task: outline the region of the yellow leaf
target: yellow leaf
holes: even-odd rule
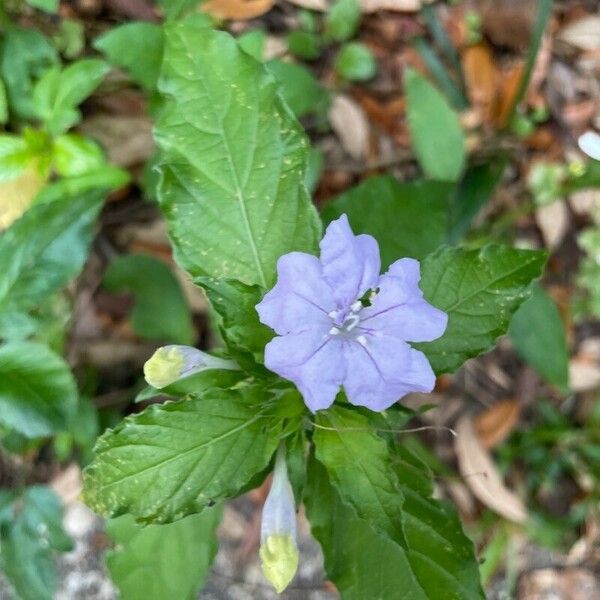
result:
[[[6,229],[28,209],[35,197],[45,184],[45,179],[40,174],[36,165],[32,165],[25,170],[20,176],[14,179],[0,182],[0,231]]]

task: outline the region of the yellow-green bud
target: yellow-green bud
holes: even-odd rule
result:
[[[275,534],[267,537],[260,549],[260,555],[263,573],[266,578],[274,587],[277,593],[281,593],[289,584],[293,578],[297,570],[299,561],[299,553],[295,541],[291,535],[279,535]]]
[[[183,370],[185,363],[185,359],[183,354],[177,346],[166,346],[158,349],[148,361],[144,364],[144,375],[147,382],[154,387],[160,389],[179,379]]]
[[[261,542],[260,555],[263,572],[266,578],[275,588],[278,593],[282,592],[292,580],[298,568],[299,556],[296,540],[296,516],[294,496],[288,477],[285,456],[285,446],[281,445],[277,453],[270,492],[266,498],[263,510],[261,528]]]

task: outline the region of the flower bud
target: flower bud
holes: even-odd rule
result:
[[[178,380],[189,376],[200,371],[208,369],[239,369],[233,361],[216,357],[203,352],[195,348],[182,345],[168,345],[158,349],[144,365],[144,373],[147,383],[158,389],[163,388]]]
[[[284,445],[278,450],[271,488],[264,505],[262,514],[260,555],[263,573],[268,581],[272,584],[278,593],[282,592],[289,584],[296,573],[299,559],[296,537],[296,513],[293,492],[288,477]]]

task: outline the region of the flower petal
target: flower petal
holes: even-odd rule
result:
[[[446,329],[448,318],[447,314],[427,302],[424,298],[418,284],[420,278],[418,261],[411,259],[402,259],[392,264],[387,273],[380,277],[378,285],[379,292],[373,297],[371,306],[362,310],[360,327],[370,330],[381,331],[388,335],[396,337],[401,340],[415,342],[431,341],[440,337]]]
[[[333,403],[341,385],[344,375],[344,366],[342,345],[338,339],[332,339],[322,328],[312,328],[305,331],[274,338],[265,348],[265,366],[282,377],[291,381],[297,386],[310,410],[314,412],[328,407]]]
[[[324,277],[321,263],[317,257],[302,252],[293,252],[283,256],[278,260],[277,267],[278,277],[276,285],[268,292],[256,307],[261,322],[271,327],[277,334],[282,335],[295,331],[305,329],[309,326],[323,324],[324,327],[331,322],[327,314],[336,308],[333,292]]]
[[[354,235],[351,229],[346,214],[330,223],[320,244],[321,252],[321,260],[324,275],[330,286],[340,307],[348,307],[363,295],[366,291],[375,287],[379,276],[381,266],[379,248],[375,239],[369,235]]]
[[[355,405],[364,406],[376,411],[383,411],[407,394],[413,392],[430,392],[435,385],[435,376],[425,356],[407,345],[389,336],[381,335],[379,336],[366,336],[366,345],[362,345],[357,342],[350,342],[345,345],[346,375],[343,383],[349,402]]]

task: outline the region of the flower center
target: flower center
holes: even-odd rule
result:
[[[346,335],[352,334],[353,330],[357,327],[360,322],[360,318],[359,313],[363,307],[362,303],[359,301],[355,301],[350,307],[348,311],[339,310],[330,312],[328,316],[332,319],[333,325],[329,332],[330,335]]]

